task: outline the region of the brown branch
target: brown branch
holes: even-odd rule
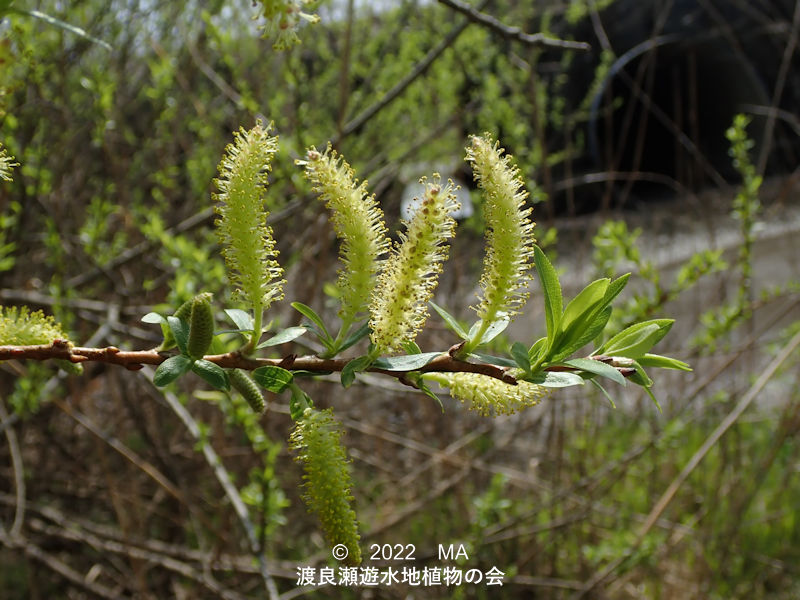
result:
[[[111,346],[102,348],[76,347],[63,340],[56,340],[51,344],[23,346],[0,345],[0,360],[37,360],[41,361],[55,359],[65,360],[73,363],[100,362],[120,365],[130,370],[139,370],[145,365],[159,365],[174,354],[155,350],[127,351]],[[322,374],[342,371],[352,358],[325,359],[314,356],[296,356],[291,354],[281,358],[257,358],[244,356],[237,352],[215,355],[208,355],[203,358],[221,367],[251,370],[266,366],[276,366],[292,371],[305,371]],[[489,363],[463,361],[444,352],[425,365],[416,369],[402,370],[391,370],[371,366],[367,371],[390,376],[408,384],[406,376],[409,372],[457,372],[482,374],[516,386],[517,380],[510,372],[510,368]],[[614,357],[602,356],[588,357],[615,366],[625,377],[635,371],[626,364],[616,364]],[[545,371],[580,371],[576,368],[566,366],[550,366]]]
[[[481,12],[462,0],[437,0],[442,4],[464,15],[471,21],[487,28],[505,37],[519,41],[532,46],[547,46],[566,50],[585,51],[591,50],[590,44],[583,42],[577,42],[548,37],[541,33],[533,34],[526,33],[519,28],[505,25],[495,17]]]

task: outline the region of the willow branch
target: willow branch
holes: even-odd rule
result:
[[[469,19],[453,27],[414,67],[376,102],[368,107],[346,124],[332,142],[335,147],[341,139],[358,131],[376,114],[400,96],[410,84],[423,75],[441,54],[452,45],[469,24]],[[485,0],[481,5],[485,4]]]
[[[158,365],[174,354],[155,350],[126,351],[113,346],[101,348],[76,347],[63,340],[55,340],[52,344],[24,346],[0,346],[0,360],[37,360],[42,361],[55,359],[66,360],[73,363],[100,362],[119,365],[131,370],[139,370],[145,365]],[[208,356],[203,359],[222,367],[250,370],[265,366],[276,366],[291,371],[303,371],[322,374],[341,372],[352,358],[323,359],[315,356],[298,356],[291,354],[281,358],[265,358],[247,357],[237,352]],[[510,368],[483,362],[472,362],[456,359],[446,351],[422,367],[404,371],[370,367],[368,371],[394,377],[405,383],[408,372],[453,372],[476,373],[495,378],[512,385],[516,384],[516,379],[510,372]],[[613,357],[603,356],[588,357],[613,366],[624,376],[631,375],[633,369],[615,364]],[[580,371],[576,368],[567,366],[553,366],[544,369],[550,371]]]
[[[462,0],[437,0],[442,4],[464,15],[471,21],[487,28],[507,38],[513,39],[532,46],[547,46],[567,50],[588,51],[592,48],[588,43],[571,41],[548,37],[541,33],[533,34],[526,33],[519,28],[505,25],[495,17],[481,12]]]

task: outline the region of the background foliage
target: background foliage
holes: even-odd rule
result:
[[[459,172],[466,134],[488,130],[514,155],[534,199],[539,237],[577,279],[636,271],[622,316],[631,320],[679,313],[671,352],[695,365],[695,376],[679,375],[659,383],[663,414],[634,394],[617,398],[615,411],[601,395],[562,393],[520,416],[486,421],[445,399],[445,413],[432,401],[377,380],[347,395],[323,377],[310,392],[322,407],[334,405],[347,430],[364,545],[413,542],[428,565],[436,565],[436,544],[462,542],[470,549],[467,566],[506,571],[505,597],[577,598],[590,583],[589,597],[790,598],[799,594],[800,524],[797,520],[799,406],[796,356],[772,363],[798,332],[797,246],[794,177],[781,175],[796,142],[792,119],[781,116],[771,137],[763,109],[789,102],[796,88],[796,11],[789,2],[754,2],[752,36],[771,25],[777,58],[762,62],[768,103],[750,107],[752,122],[738,121],[728,136],[693,131],[675,103],[668,114],[718,172],[731,144],[736,163],[717,179],[695,153],[658,172],[668,153],[621,133],[650,131],[642,96],[669,73],[644,60],[627,64],[636,85],[608,84],[607,76],[634,44],[601,35],[620,3],[492,1],[483,8],[508,25],[592,42],[589,55],[526,45],[467,20],[441,4],[407,1],[379,4],[321,3],[321,24],[300,28],[301,45],[282,53],[261,37],[251,2],[74,1],[13,4],[76,25],[111,48],[31,15],[9,12],[0,23],[0,140],[19,164],[12,183],[0,182],[0,297],[4,305],[25,304],[52,312],[80,342],[146,348],[160,339],[138,319],[149,311],[174,307],[203,290],[225,297],[224,269],[211,226],[211,179],[231,132],[263,115],[282,137],[267,196],[288,282],[286,294],[324,312],[329,303],[320,282],[334,279],[336,248],[332,230],[294,162],[310,144],[323,148],[330,139],[375,193],[390,220],[398,218],[402,189],[432,168],[469,178]],[[261,597],[264,587],[247,536],[213,472],[216,455],[240,490],[279,592],[293,594],[298,564],[328,564],[323,540],[299,499],[300,470],[283,443],[291,424],[287,406],[272,398],[266,417],[257,420],[239,396],[184,388],[163,395],[135,373],[94,366],[81,378],[64,379],[42,365],[7,362],[0,367],[0,425],[7,442],[0,451],[0,514],[5,528],[23,534],[27,545],[0,548],[0,596],[14,598],[84,595],[106,597]],[[466,318],[481,257],[479,210],[457,237],[436,300]],[[758,402],[716,439],[697,467],[681,479],[680,473],[751,391]],[[645,39],[655,39],[687,3],[653,2]],[[590,156],[588,139],[592,121],[616,133],[600,138],[622,162]],[[720,11],[742,46],[753,42],[730,1]],[[534,310],[507,335],[527,340],[545,328]],[[445,39],[443,52],[395,98],[392,91]],[[276,327],[294,325],[300,317],[287,306],[278,306]],[[450,338],[435,326],[424,342],[447,344]],[[681,484],[660,513],[658,503],[676,480]],[[464,587],[465,597],[489,597],[485,589]],[[387,596],[406,597],[407,588],[384,588]],[[618,174],[625,170],[639,174],[637,186]],[[316,594],[342,598],[342,590],[320,589]],[[679,200],[666,200],[663,189],[682,191]],[[176,405],[188,407],[188,419],[177,418]],[[768,383],[755,378],[774,364]],[[289,345],[282,352],[320,350]]]

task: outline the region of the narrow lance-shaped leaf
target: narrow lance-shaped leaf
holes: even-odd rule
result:
[[[558,330],[563,310],[563,299],[561,286],[555,269],[543,251],[536,244],[534,247],[534,257],[536,268],[543,291],[548,345],[552,345]]]
[[[611,338],[597,350],[595,354],[606,354],[637,359],[644,355],[659,341],[666,335],[674,323],[673,319],[655,319],[634,324]]]
[[[223,369],[216,364],[202,359],[194,361],[191,366],[191,370],[207,382],[214,388],[226,391],[230,389],[230,384],[228,376],[224,369]]]

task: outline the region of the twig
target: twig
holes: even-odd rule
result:
[[[92,362],[101,362],[121,365],[130,370],[139,370],[145,365],[159,365],[172,355],[155,350],[125,351],[113,346],[101,348],[75,347],[63,340],[56,340],[51,344],[20,346],[0,346],[0,360],[41,360],[60,359],[75,363]],[[318,373],[341,372],[352,358],[323,359],[313,356],[296,357],[292,354],[281,358],[248,358],[237,352],[217,355],[208,355],[203,358],[221,367],[251,370],[265,366],[276,366],[292,371],[298,370]],[[389,370],[372,366],[368,371],[394,377],[403,382],[408,372],[452,372],[475,373],[495,378],[512,385],[516,385],[516,378],[509,372],[509,368],[483,362],[469,362],[457,359],[444,352],[420,368],[409,370]],[[615,366],[622,375],[627,376],[634,371],[630,368],[614,364],[613,358],[604,356],[594,356],[589,358]],[[579,371],[576,367],[554,366],[544,369],[550,371]]]
[[[88,580],[84,576],[73,569],[35,544],[23,538],[10,538],[0,531],[0,542],[9,549],[21,549],[26,556],[40,562],[69,581],[76,586],[89,592],[99,597],[114,600],[119,597],[118,591]]]
[[[57,525],[69,523],[71,531],[76,530],[88,532],[102,540],[107,540],[134,547],[153,554],[167,556],[188,564],[201,563],[212,571],[233,571],[250,575],[258,573],[258,567],[253,564],[251,553],[233,554],[214,552],[212,557],[208,551],[203,551],[176,544],[172,544],[153,538],[143,538],[126,533],[109,525],[104,525],[84,518],[74,513],[63,512],[49,505],[28,501],[27,506],[27,513],[33,513]],[[276,576],[292,579],[296,578],[296,561],[272,561],[280,566],[272,570]],[[0,492],[0,505],[13,506],[16,501],[14,496]]]
[[[85,284],[105,273],[111,272],[149,252],[161,244],[160,240],[152,239],[147,239],[121,252],[106,265],[102,267],[96,266],[70,278],[64,284],[65,289],[75,288]],[[213,221],[214,213],[213,207],[207,207],[166,230],[166,234],[173,236],[187,232],[201,226],[209,224]],[[274,224],[288,217],[300,207],[302,203],[297,200],[291,202],[279,211],[271,213],[267,218],[267,224]]]
[[[372,105],[368,107],[344,126],[341,131],[332,142],[334,146],[345,137],[358,131],[376,114],[400,96],[411,83],[426,72],[433,63],[448,47],[452,45],[462,32],[466,29],[471,21],[467,20],[455,27],[433,48],[414,67],[410,72],[389,90],[385,93],[383,97]],[[486,0],[480,5],[486,5]]]
[[[223,587],[209,574],[198,570],[186,563],[170,556],[154,552],[117,541],[104,539],[73,526],[65,527],[53,525],[49,525],[34,517],[31,521],[31,529],[41,532],[49,536],[82,543],[98,551],[121,554],[133,559],[145,561],[154,564],[192,580],[202,585],[218,597],[230,600],[244,600],[243,596]]]
[[[84,414],[68,404],[61,398],[54,396],[51,400],[57,407],[87,430],[119,453],[127,460],[146,474],[163,488],[170,495],[182,503],[187,504],[180,490],[156,467],[142,458],[117,438],[103,431],[100,427]]]
[[[585,51],[591,50],[591,45],[585,42],[577,42],[548,37],[541,33],[529,34],[517,27],[507,26],[494,17],[481,12],[470,5],[460,0],[437,0],[442,4],[464,15],[471,21],[487,28],[505,37],[519,41],[532,46],[543,46],[557,48],[566,50]]]
[[[5,433],[9,446],[12,466],[14,475],[16,500],[14,520],[8,534],[13,538],[19,537],[21,533],[25,514],[26,498],[25,489],[24,470],[19,443],[16,433],[12,426],[5,427]],[[5,426],[10,419],[9,413],[7,412],[4,401],[0,397],[0,422]]]

